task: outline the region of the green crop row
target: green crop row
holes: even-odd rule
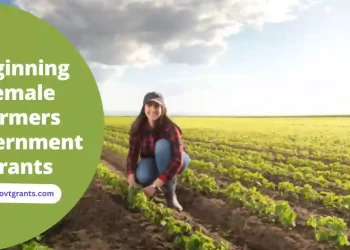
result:
[[[256,213],[273,221],[276,220],[284,226],[295,226],[296,214],[292,209],[287,201],[276,201],[267,196],[263,195],[254,187],[249,189],[241,185],[241,182],[235,182],[231,184],[226,188],[220,188],[217,184],[214,178],[204,174],[196,174],[190,169],[181,174],[180,180],[194,189],[203,192],[214,195],[221,194],[225,196],[230,203],[238,203]]]
[[[262,161],[274,162],[281,162],[286,164],[290,164],[298,168],[302,171],[309,172],[313,172],[317,175],[322,175],[326,177],[342,178],[345,180],[350,180],[349,169],[350,171],[350,166],[342,164],[338,162],[326,164],[321,161],[300,158],[295,156],[286,156],[282,154],[276,153],[272,151],[268,152],[262,152],[246,149],[239,149],[224,145],[213,142],[208,143],[185,140],[186,145],[190,145],[198,146],[215,154],[226,153],[235,154],[243,159],[258,163]]]
[[[296,199],[301,199],[308,200],[314,202],[319,202],[324,205],[332,207],[343,211],[349,215],[350,209],[350,195],[344,196],[338,195],[332,192],[319,192],[310,186],[312,185],[306,184],[303,186],[296,186],[292,183],[288,182],[281,182],[276,185],[272,182],[270,182],[263,176],[257,172],[253,173],[248,170],[241,168],[237,168],[233,166],[228,168],[224,168],[221,164],[216,165],[211,162],[207,162],[196,160],[191,160],[191,167],[196,169],[205,170],[211,173],[216,173],[221,174],[224,176],[228,176],[236,180],[247,183],[251,185],[263,186],[263,187],[271,190],[278,191],[283,195],[287,195],[292,197]]]
[[[282,131],[274,132],[274,135],[270,135],[259,133],[255,133],[251,132],[248,134],[233,133],[230,131],[202,129],[200,128],[186,129],[184,138],[193,141],[200,141],[204,143],[209,143],[213,141],[219,144],[239,148],[250,149],[260,151],[273,151],[284,155],[304,157],[320,160],[324,159],[336,162],[340,162],[345,164],[350,163],[350,144],[349,140],[344,139],[340,136],[332,138],[327,138],[321,134],[312,137],[303,135],[299,133],[294,133],[287,136],[281,136]]]
[[[291,178],[296,181],[310,182],[315,184],[323,188],[336,188],[348,192],[350,191],[350,181],[346,180],[334,179],[331,181],[327,180],[324,176],[321,175],[315,176],[312,170],[305,168],[303,172],[298,168],[290,164],[278,163],[274,163],[263,161],[249,161],[249,160],[229,152],[214,153],[201,147],[188,145],[187,150],[192,157],[196,159],[210,160],[216,163],[221,163],[226,166],[234,166],[257,171],[262,174],[268,174],[276,176],[282,176]]]
[[[319,241],[326,241],[333,245],[338,246],[350,246],[346,232],[347,232],[347,228],[346,224],[343,220],[336,217],[327,216],[325,217],[321,217],[311,216],[307,222],[307,226],[308,225],[314,228],[315,238]]]
[[[112,172],[101,163],[97,169],[97,176],[102,179],[105,185],[110,188],[119,192],[122,197],[131,207],[139,209],[147,219],[160,226],[166,228],[168,234],[173,237],[173,243],[177,246],[181,246],[186,250],[208,249],[209,250],[223,250],[228,249],[228,244],[224,242],[216,242],[211,238],[205,235],[200,230],[194,232],[190,224],[177,219],[173,216],[174,210],[165,207],[161,204],[157,204],[147,198],[140,188],[133,188],[129,189],[127,181],[118,175]]]

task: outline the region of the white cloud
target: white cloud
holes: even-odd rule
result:
[[[143,66],[155,64],[164,61],[172,63],[197,64],[206,64],[212,62],[216,56],[225,51],[226,47],[225,37],[238,33],[246,25],[260,26],[267,22],[281,22],[294,18],[297,12],[320,0],[184,0],[123,0],[119,1],[109,0],[15,0],[16,4],[21,8],[42,18],[57,28],[78,47],[88,61],[104,64],[123,66]]]

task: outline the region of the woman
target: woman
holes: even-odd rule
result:
[[[181,139],[182,130],[167,116],[167,110],[165,105],[163,96],[159,93],[155,92],[151,92],[144,95],[143,106],[140,113],[131,126],[129,142],[129,151],[127,159],[128,182],[130,187],[134,187],[137,183],[143,185],[145,194],[149,197],[152,197],[158,189],[162,190],[167,203],[169,207],[174,208],[179,211],[183,210],[176,197],[176,175],[184,171],[189,165],[190,159],[183,146]],[[139,155],[141,159],[139,163]]]

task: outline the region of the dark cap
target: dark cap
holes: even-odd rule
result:
[[[162,105],[166,104],[164,103],[164,99],[162,95],[163,94],[161,94],[157,92],[151,92],[147,93],[144,97],[143,104],[145,104],[152,101],[156,102],[161,105]]]

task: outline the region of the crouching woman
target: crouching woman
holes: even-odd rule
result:
[[[159,93],[155,92],[151,92],[144,95],[143,105],[140,113],[132,125],[130,130],[129,145],[129,150],[127,158],[127,167],[129,187],[139,184],[143,186],[143,190],[148,197],[153,196],[157,189],[161,189],[169,207],[182,212],[183,209],[176,196],[176,176],[188,168],[190,160],[189,156],[185,151],[183,146],[181,137],[182,131],[167,115],[167,110],[165,105],[163,96]]]

